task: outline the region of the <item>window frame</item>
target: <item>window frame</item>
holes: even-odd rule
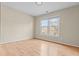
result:
[[[42,26],[40,24],[40,34],[43,35],[47,35],[48,33],[48,25],[47,28],[47,33],[42,33]],[[48,19],[44,19],[40,21],[46,20],[48,20]],[[42,22],[40,22],[40,23],[41,23]]]
[[[58,31],[59,35],[56,37],[60,37],[60,19],[61,21],[60,16],[56,16],[54,17],[48,18],[49,20],[53,19],[54,18],[59,18],[59,20]],[[50,32],[50,21],[49,22],[48,25],[49,23],[48,28],[48,35],[54,37],[56,36],[51,35]]]
[[[49,31],[50,33],[50,21],[48,21],[54,18],[59,18],[58,32],[59,34],[57,37],[59,38],[61,36],[60,32],[61,34],[60,28],[61,30],[60,24],[61,26],[61,21],[59,20],[61,20],[60,16],[53,16],[55,17],[51,17],[43,19],[44,20],[48,20],[47,32],[47,34],[41,32],[42,30],[43,29],[40,30],[41,35],[46,35],[54,37],[56,36],[50,35]],[[40,28],[42,28],[41,25]],[[42,20],[41,19],[41,21],[42,21]]]

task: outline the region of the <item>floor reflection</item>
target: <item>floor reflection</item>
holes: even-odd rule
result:
[[[59,53],[55,51],[57,51],[57,47],[55,47],[45,44],[41,44],[41,56],[48,56],[57,55]]]

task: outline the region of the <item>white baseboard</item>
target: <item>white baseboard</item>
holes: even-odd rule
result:
[[[38,39],[48,41],[57,43],[66,45],[71,46],[78,47],[79,49],[79,45],[77,45],[73,44],[60,41],[54,40],[50,40],[38,37],[35,38]]]
[[[33,37],[30,37],[26,38],[14,40],[9,41],[1,42],[0,43],[1,44],[11,43],[20,41],[25,40],[33,39]]]

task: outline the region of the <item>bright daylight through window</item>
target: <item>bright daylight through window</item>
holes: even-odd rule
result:
[[[41,28],[41,34],[50,35],[51,36],[58,37],[59,35],[59,31],[60,27],[59,29],[60,25],[60,17],[52,17],[54,18],[50,18],[46,20],[42,20],[40,24]]]

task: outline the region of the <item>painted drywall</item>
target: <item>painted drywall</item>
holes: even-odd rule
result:
[[[34,27],[36,27],[35,36],[37,38],[48,40],[57,42],[61,43],[65,43],[66,44],[75,46],[79,47],[79,5],[78,5],[76,6],[75,6],[61,10],[50,13],[46,15],[41,15],[35,18],[36,22],[36,26]],[[59,16],[61,21],[60,22],[60,31],[61,35],[60,33],[61,37],[59,39],[55,39],[52,37],[50,37],[45,35],[41,35],[40,32],[40,22],[41,20],[53,17],[57,17],[55,16]]]
[[[0,43],[4,43],[17,41],[30,39],[33,38],[33,17],[29,15],[28,15],[25,13],[23,13],[14,9],[11,8],[3,5],[1,5],[1,38]]]

